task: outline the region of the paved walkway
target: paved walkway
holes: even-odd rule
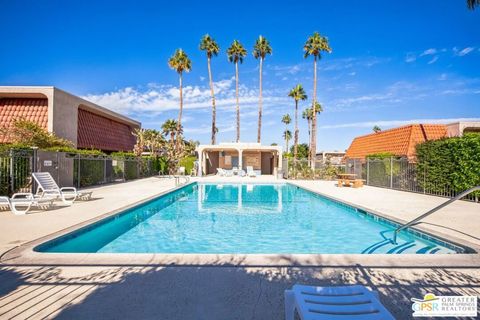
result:
[[[295,283],[322,285],[363,284],[379,292],[382,301],[397,319],[411,319],[410,297],[420,298],[428,292],[446,295],[480,295],[480,267],[395,266],[365,267],[359,264],[347,264],[337,267],[329,266],[326,260],[322,267],[235,267],[225,263],[219,266],[201,266],[189,267],[137,265],[92,266],[58,265],[41,266],[31,265],[24,266],[0,264],[0,319],[196,319],[283,319],[283,291]],[[77,203],[73,206],[21,216],[15,216],[8,212],[0,212],[0,250],[4,251],[20,244],[63,229],[170,189],[174,187],[174,182],[155,178],[151,178],[127,183],[96,188],[93,193],[97,200]],[[334,187],[332,182],[297,182],[305,187],[314,189],[377,211],[407,219],[430,208],[445,199],[375,188],[350,189]],[[478,237],[478,209],[480,205],[461,202],[449,211],[441,213],[445,222],[470,238]],[[457,221],[459,216],[467,220],[467,224]],[[211,181],[228,181],[207,177]],[[268,176],[261,180],[268,183]]]

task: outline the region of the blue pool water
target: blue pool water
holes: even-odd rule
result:
[[[258,184],[233,184],[229,185],[201,184],[193,184],[81,230],[39,246],[35,250],[43,252],[91,252],[114,253],[264,253],[344,253],[348,254],[361,253],[414,253],[421,254],[456,253],[460,248],[425,237],[415,236],[411,233],[400,233],[397,244],[392,244],[389,240],[395,227],[390,223],[366,213],[289,184],[264,185]]]

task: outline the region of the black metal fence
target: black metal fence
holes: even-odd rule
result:
[[[405,158],[388,157],[383,159],[375,159],[371,158],[364,161],[357,159],[347,159],[346,164],[346,172],[355,174],[365,180],[367,185],[372,186],[433,195],[445,197],[453,197],[465,190],[457,190],[446,183],[437,181],[436,178],[429,174],[427,167],[420,171],[416,163],[410,162]],[[464,200],[479,202],[479,193],[473,193],[466,196]]]
[[[63,187],[75,187],[80,188],[108,183],[121,182],[140,178],[149,177],[158,174],[153,158],[138,158],[134,157],[128,158],[123,158],[101,155],[91,155],[35,150],[10,150],[0,154],[0,195],[10,195],[16,192],[34,192],[34,187],[31,175],[32,171],[43,172],[49,172],[59,185]]]

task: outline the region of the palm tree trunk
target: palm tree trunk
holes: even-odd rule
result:
[[[309,118],[307,119],[308,131],[308,145],[309,149],[310,150],[311,142],[311,119]],[[308,154],[308,161],[310,161],[310,152],[309,150]]]
[[[209,56],[207,59],[208,65],[209,81],[212,100],[212,118],[211,139],[211,143],[212,145],[216,144],[216,109],[214,91],[212,75],[211,70],[211,59]]]
[[[314,59],[314,77],[313,106],[312,104],[313,111],[312,122],[311,139],[310,156],[311,166],[312,170],[315,169],[316,146],[316,140],[317,120],[315,106],[316,106],[316,102],[317,80],[317,56],[315,56]]]
[[[298,133],[299,135],[298,128],[298,100],[295,100],[295,120],[294,139],[294,161],[298,160],[297,159],[297,155],[298,139]]]
[[[263,103],[262,84],[262,78],[263,62],[263,58],[260,58],[259,78],[259,104],[258,119],[258,123],[257,142],[260,143],[261,141],[261,135],[262,115]]]
[[[180,132],[181,127],[181,123],[183,108],[183,94],[182,89],[183,91],[182,77],[182,73],[179,73],[179,84],[180,102],[180,106],[178,119],[177,128],[177,138],[175,148],[178,151],[181,136]]]
[[[289,143],[288,145],[289,140],[287,139],[285,139],[286,145],[286,150],[288,153],[288,149]]]
[[[240,142],[240,116],[239,97],[239,90],[238,67],[238,62],[235,63],[236,79],[236,141],[237,143]]]

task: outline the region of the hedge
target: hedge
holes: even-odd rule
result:
[[[424,189],[435,192],[442,192],[445,190],[451,190],[457,193],[461,192],[472,187],[480,185],[480,134],[470,133],[460,137],[447,138],[439,140],[430,141],[417,145],[416,151],[418,166],[418,173],[419,183]]]

